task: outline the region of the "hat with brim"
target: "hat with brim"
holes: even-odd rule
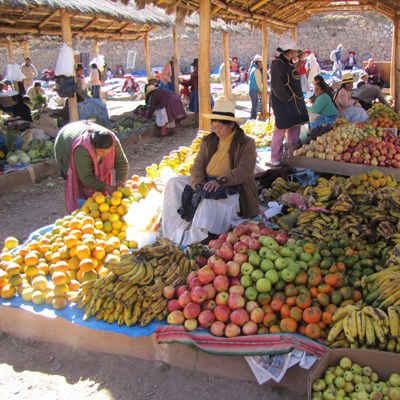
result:
[[[191,66],[198,66],[198,58],[195,58],[193,62],[192,64],[191,62]]]
[[[357,77],[352,74],[348,74],[343,74],[342,79],[341,81],[337,82],[339,85],[343,85],[349,83],[353,83],[358,80],[358,77]]]
[[[212,114],[202,114],[202,116],[208,119],[215,120],[219,120],[236,122],[240,122],[243,120],[240,118],[235,118],[235,103],[232,101],[225,98],[218,98],[215,102]]]
[[[132,78],[132,75],[128,74],[126,74],[122,77],[125,78]]]
[[[253,60],[253,62],[263,61],[263,57],[260,55],[256,54]]]
[[[157,77],[153,75],[149,75],[147,78],[148,81],[154,80],[158,81],[158,78]]]
[[[148,87],[147,85],[146,92],[145,94],[147,95],[152,92],[160,88],[156,87],[158,86],[153,85],[149,85]]]
[[[368,74],[364,72],[363,72],[359,75],[359,79],[363,79],[363,78],[368,76]]]
[[[298,45],[295,41],[286,39],[287,40],[283,40],[279,45],[277,49],[278,52],[284,52],[290,50],[299,50],[299,46]]]
[[[351,50],[350,49],[349,54],[351,54],[355,55],[357,53],[355,51]]]

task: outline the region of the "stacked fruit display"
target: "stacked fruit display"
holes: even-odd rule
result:
[[[363,366],[357,363],[353,363],[351,359],[347,357],[340,358],[339,365],[330,366],[325,372],[324,376],[312,383],[312,387],[311,400],[333,400],[351,398],[362,400],[370,400],[368,399],[379,400],[385,399],[392,400],[398,400],[400,397],[400,375],[397,373],[391,373],[387,381],[380,381],[379,376],[370,366]]]
[[[247,120],[245,124],[241,125],[241,127],[246,134],[254,139],[256,144],[256,148],[262,148],[269,147],[271,144],[273,132],[274,131],[275,121],[274,117],[269,117],[266,121],[256,120],[258,119]]]
[[[367,111],[369,118],[369,123],[374,127],[394,128],[398,127],[400,120],[400,115],[394,109],[387,106],[381,103],[376,103]]]

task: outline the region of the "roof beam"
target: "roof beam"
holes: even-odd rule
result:
[[[93,26],[97,23],[100,18],[97,17],[93,19],[81,29],[84,31],[85,31]]]
[[[342,5],[344,6],[336,6],[312,7],[306,8],[306,11],[315,12],[357,12],[370,11],[372,7],[368,6],[348,6]]]
[[[37,26],[40,30],[42,28],[50,21],[56,16],[58,16],[59,12],[57,11],[59,10],[55,11],[49,15],[38,24]]]
[[[250,6],[250,11],[252,12],[256,10],[261,7],[269,1],[270,0],[262,0],[252,6],[251,8]]]

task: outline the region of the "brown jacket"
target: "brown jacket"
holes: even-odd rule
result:
[[[220,183],[224,186],[230,186],[241,185],[242,189],[240,192],[240,205],[242,217],[247,218],[251,218],[259,214],[259,210],[258,195],[254,175],[257,154],[254,140],[246,135],[241,128],[237,128],[229,150],[231,169],[229,173],[225,176],[217,177]],[[206,168],[217,149],[219,140],[216,134],[212,132],[211,134],[203,138],[200,148],[193,165],[190,170],[193,187],[205,183],[206,175]]]

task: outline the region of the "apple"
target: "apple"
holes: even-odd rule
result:
[[[216,319],[214,314],[212,311],[208,310],[204,310],[202,311],[201,311],[198,317],[198,321],[201,326],[205,328],[210,328],[210,327],[215,320]]]
[[[168,300],[167,311],[170,312],[177,310],[181,310],[182,308],[179,303],[178,300],[179,299],[171,299],[169,302]]]
[[[228,301],[229,295],[229,293],[227,292],[220,292],[222,293],[218,293],[215,298],[215,301],[217,305],[226,305]]]
[[[245,307],[246,310],[249,314],[250,316],[251,311],[256,308],[259,307],[258,303],[256,301],[252,301],[250,300],[246,302]]]
[[[189,286],[190,286],[190,284],[194,278],[196,278],[198,274],[197,271],[191,271],[188,275],[186,281]]]
[[[212,283],[208,283],[208,284],[203,286],[203,288],[206,293],[206,298],[209,299],[214,299],[216,295],[216,291]]]
[[[265,305],[270,304],[271,300],[271,294],[263,292],[264,293],[259,293],[258,297],[257,298],[257,303],[260,305]]]
[[[259,269],[256,269],[252,272],[251,277],[255,283],[258,279],[264,278],[264,273],[263,271]]]
[[[239,240],[244,243],[248,246],[249,243],[252,238],[248,235],[244,235],[240,236]]]
[[[261,278],[263,279],[259,279],[256,283],[256,289],[260,292],[267,292],[267,293],[271,291],[272,285],[270,280],[266,278]]]
[[[226,305],[217,305],[215,309],[214,310],[214,314],[217,320],[223,322],[227,322],[231,313],[231,309]]]
[[[266,258],[270,260],[274,261],[281,256],[280,255],[278,252],[279,251],[274,250],[269,250],[266,255]]]
[[[215,277],[215,273],[211,267],[207,265],[204,266],[198,270],[198,275],[197,277],[201,284],[205,285],[213,281]]]
[[[216,306],[216,302],[212,299],[207,299],[209,300],[204,301],[201,305],[202,310],[208,310],[212,311],[214,310]]]
[[[221,248],[217,250],[216,254],[220,257],[225,261],[228,261],[233,260],[234,253],[232,247],[232,245],[228,243],[224,243],[221,247]]]
[[[213,265],[212,268],[216,275],[224,275],[226,274],[228,269],[227,265],[223,259],[221,258],[217,260],[216,260]]]
[[[186,319],[184,322],[184,328],[188,331],[192,331],[196,330],[198,326],[198,323],[197,319]]]
[[[197,286],[193,288],[191,292],[191,301],[199,304],[203,302],[207,299],[207,292],[202,288],[204,287]]]
[[[227,275],[230,277],[236,277],[239,275],[240,271],[240,265],[238,262],[231,260],[226,263],[227,267]]]
[[[219,260],[223,260],[220,257],[214,254],[215,255],[210,256],[208,259],[207,265],[212,268],[213,268],[215,262]]]
[[[268,251],[270,250],[266,247],[260,247],[259,251],[258,252],[259,256],[263,259],[265,259]]]
[[[189,303],[192,301],[191,298],[191,292],[189,291],[185,291],[179,296],[178,301],[179,304],[182,309]]]
[[[292,268],[290,267],[288,267],[282,270],[282,279],[286,282],[293,282],[297,275],[296,271]]]
[[[279,281],[279,276],[278,272],[274,269],[272,269],[265,272],[264,277],[268,279],[273,285]]]
[[[200,305],[199,304],[194,302],[189,302],[185,307],[183,311],[183,313],[186,319],[193,319],[198,317],[201,311]]]
[[[249,255],[249,263],[255,267],[258,267],[260,265],[261,261],[261,257],[256,253],[254,254]]]
[[[238,308],[231,312],[230,317],[229,316],[230,321],[239,326],[243,326],[248,320],[249,322],[249,316],[245,309],[243,308]]]
[[[207,265],[208,259],[206,257],[199,255],[195,257],[195,261],[196,263],[200,268],[206,265]]]
[[[267,271],[272,269],[274,268],[274,264],[273,261],[267,258],[266,258],[262,260],[259,267],[263,272],[267,272]]]
[[[247,262],[246,262],[241,265],[241,271],[242,275],[251,275],[254,269],[253,265]]]
[[[237,253],[246,253],[248,249],[248,245],[242,241],[239,241],[234,244],[234,252]]]
[[[175,296],[176,292],[176,288],[173,286],[165,286],[163,289],[163,294],[164,298],[169,299],[173,299]]]
[[[213,281],[213,285],[217,292],[225,292],[228,290],[229,286],[229,280],[227,276],[225,275],[217,275],[214,279]]]
[[[218,249],[222,246],[222,244],[219,240],[215,239],[216,240],[210,240],[208,244],[208,246],[212,251],[216,251]]]
[[[260,232],[260,228],[258,224],[259,223],[255,223],[251,222],[248,225],[248,230],[251,232]]]
[[[223,233],[221,234],[220,234],[217,240],[219,240],[223,245],[224,241],[225,243],[227,238],[227,233]]]
[[[243,308],[245,304],[245,299],[240,295],[236,293],[230,293],[228,297],[228,301],[227,304],[230,309],[234,310],[239,308]]]
[[[240,281],[239,277],[229,277],[229,286],[231,286],[240,285]]]
[[[183,312],[180,310],[174,310],[176,311],[172,311],[167,317],[167,323],[173,325],[181,325],[184,323],[185,319]]]
[[[272,228],[266,227],[260,230],[261,235],[264,236],[270,236],[271,234],[274,230]]]
[[[287,259],[282,257],[278,257],[274,262],[275,267],[280,270],[282,270],[288,266],[288,264]]]
[[[228,291],[230,294],[233,293],[240,294],[238,295],[243,296],[244,292],[244,287],[241,285],[234,285],[229,287]]]
[[[215,336],[220,337],[224,335],[225,328],[225,324],[221,321],[214,321],[210,327],[210,332]]]
[[[243,287],[247,288],[253,286],[253,281],[250,275],[243,275],[240,279],[240,283]]]
[[[199,279],[197,275],[196,277],[194,277],[191,281],[189,285],[190,289],[194,289],[193,288],[198,286],[202,286],[202,284]]]
[[[248,321],[243,325],[242,329],[242,333],[245,335],[253,335],[257,334],[258,330],[258,328],[257,324],[252,321]]]
[[[256,239],[260,239],[258,238],[262,235],[260,233],[256,232],[251,232],[250,238],[251,237],[252,239],[251,240]],[[250,240],[249,245],[250,245],[250,241],[251,242]]]
[[[279,248],[279,244],[270,236],[260,236],[260,240],[259,238],[262,247],[266,247],[270,249],[271,250],[276,250]]]
[[[260,307],[257,307],[250,312],[250,320],[257,324],[262,323],[263,319],[264,319],[265,313]]]
[[[252,238],[249,242],[248,246],[250,247],[248,248],[254,250],[258,251],[260,249],[261,245],[259,240],[255,238]]]
[[[264,334],[268,334],[269,332],[268,328],[267,328],[264,326],[260,326],[257,331],[257,334],[260,335]]]
[[[225,328],[225,329],[224,333],[226,337],[235,337],[240,335],[241,331],[240,327],[237,325],[233,323],[228,323]]]
[[[238,237],[235,233],[231,232],[229,233],[228,234],[226,240],[229,243],[233,245],[239,240]]]
[[[233,234],[234,234],[238,237],[244,235],[247,230],[247,227],[246,227],[242,224],[233,228]]]
[[[177,288],[176,293],[177,298],[179,298],[182,293],[190,289],[189,288],[187,285],[182,285]]]
[[[238,263],[240,266],[245,262],[249,259],[248,258],[247,254],[243,253],[235,253],[234,256],[233,261]]]
[[[259,294],[258,290],[254,287],[252,286],[250,286],[246,288],[244,295],[247,300],[254,301],[256,300]]]

